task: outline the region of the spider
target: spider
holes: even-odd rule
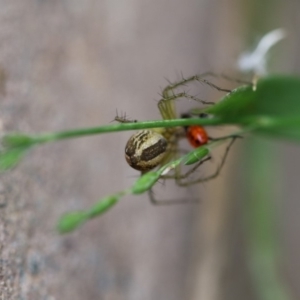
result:
[[[192,147],[196,148],[206,144],[208,141],[219,139],[209,137],[204,127],[196,125],[191,126],[148,129],[138,131],[131,136],[128,141],[125,148],[125,157],[128,164],[133,168],[139,171],[143,174],[157,167],[161,167],[171,160],[177,157],[179,152],[178,145],[178,141],[183,138],[187,138]],[[177,117],[175,105],[175,101],[181,98],[189,99],[205,105],[212,105],[215,103],[202,100],[185,92],[175,92],[178,88],[195,81],[204,83],[221,92],[231,93],[231,90],[221,88],[208,81],[203,77],[210,76],[217,76],[212,73],[205,73],[200,75],[195,75],[170,84],[162,90],[162,97],[158,103],[158,108],[161,115],[164,120],[176,119]],[[191,180],[187,180],[191,174],[195,172],[203,163],[211,159],[210,155],[204,158],[195,164],[195,166],[183,174],[180,167],[175,168],[174,174],[161,176],[162,179],[175,179],[178,186],[189,186],[198,183],[208,181],[217,177],[223,167],[231,146],[237,137],[234,136],[226,148],[220,164],[212,174],[208,176]],[[187,200],[168,200],[164,201],[155,199],[153,191],[149,189],[149,195],[150,201],[154,204],[182,203]],[[116,115],[115,120],[122,123],[137,122],[137,120],[131,120],[126,117],[125,113],[120,116]],[[193,116],[189,113],[183,113],[180,118],[189,118]],[[203,118],[209,117],[202,112],[198,117]]]

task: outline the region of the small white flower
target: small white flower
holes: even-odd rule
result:
[[[255,76],[263,76],[267,74],[266,62],[268,53],[271,48],[280,41],[285,38],[287,34],[285,30],[281,29],[277,29],[268,33],[262,37],[257,46],[252,52],[245,52],[241,54],[237,62],[238,69],[243,72],[253,72]]]

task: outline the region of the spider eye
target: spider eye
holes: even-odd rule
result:
[[[143,130],[137,132],[131,136],[126,145],[125,150],[125,157],[128,164],[133,168],[140,171],[148,171],[158,166],[163,160],[167,152],[168,143],[166,139],[160,134],[152,130]]]

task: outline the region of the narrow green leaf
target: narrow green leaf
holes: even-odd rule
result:
[[[212,114],[221,118],[224,123],[228,123],[237,124],[246,127],[255,128],[257,132],[270,135],[291,138],[300,141],[300,78],[291,76],[274,76],[266,77],[258,81],[257,87],[255,91],[251,86],[243,86],[238,88],[231,93],[226,95],[220,102],[213,106],[205,109],[205,112]]]
[[[76,229],[88,220],[100,215],[104,213],[108,210],[114,205],[118,202],[119,198],[127,193],[126,191],[114,195],[108,196],[102,199],[91,207],[90,209],[86,210],[71,212],[67,213],[61,217],[58,223],[57,228],[60,233],[68,233]]]
[[[160,177],[161,176],[161,172],[160,170],[158,171],[150,171],[147,173],[138,178],[134,184],[131,189],[131,193],[134,194],[140,194],[145,192],[149,190],[157,181]]]
[[[19,148],[14,148],[10,150],[5,150],[7,151],[0,152],[0,172],[6,171],[13,168],[14,167],[18,164],[26,153],[27,149],[27,147],[17,147]]]
[[[190,165],[200,161],[202,159],[210,153],[209,149],[205,147],[199,147],[186,155],[183,160],[183,164],[188,165]]]
[[[35,142],[34,138],[24,134],[18,133],[11,133],[13,134],[8,134],[2,137],[2,145],[6,148],[25,147],[25,146],[28,147],[34,144]]]
[[[73,212],[67,213],[61,217],[58,223],[57,228],[60,233],[66,233],[70,232],[74,230],[84,223],[88,218],[88,217],[85,212],[81,211],[76,211],[78,212]]]
[[[121,195],[111,195],[113,196],[108,196],[102,199],[91,207],[86,213],[89,217],[90,218],[91,218],[95,217],[104,213],[108,210],[118,202]]]

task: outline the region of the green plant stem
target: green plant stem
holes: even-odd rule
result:
[[[207,156],[212,149],[229,139],[232,136],[228,136],[216,141],[214,141],[207,145],[197,148],[180,158],[170,162],[155,171],[150,171],[142,175],[134,183],[131,188],[125,190],[112,195],[107,196],[101,199],[88,209],[85,210],[69,212],[62,216],[57,227],[60,233],[67,233],[72,231],[82,225],[87,221],[101,215],[111,208],[124,196],[130,194],[136,195],[144,193],[150,190],[160,177],[166,172],[166,173],[175,168],[181,163],[186,165],[197,162]]]
[[[33,138],[36,143],[44,143],[64,139],[80,137],[88,135],[93,135],[97,134],[115,132],[133,130],[145,129],[154,128],[173,127],[180,126],[197,125],[210,126],[222,124],[221,118],[191,118],[189,119],[184,119],[164,120],[154,121],[136,122],[130,123],[116,124],[104,126],[79,129],[65,131],[53,133],[48,133],[37,135]]]

